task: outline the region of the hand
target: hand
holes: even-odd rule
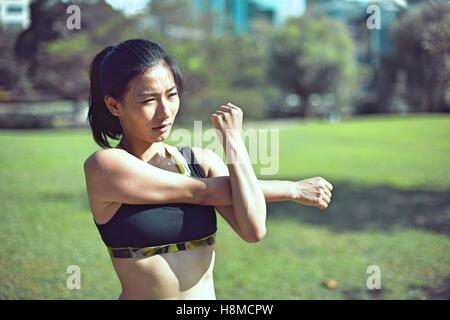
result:
[[[228,104],[220,106],[211,116],[210,119],[214,128],[220,131],[221,135],[226,135],[234,132],[238,132],[239,134],[242,129],[243,118],[243,114],[242,110],[238,107],[230,103],[226,103]]]
[[[320,177],[315,177],[311,178],[305,179],[293,183],[293,197],[292,201],[301,204],[309,206],[313,206],[322,209],[326,209],[331,201],[332,193],[333,186],[329,182],[324,179]]]

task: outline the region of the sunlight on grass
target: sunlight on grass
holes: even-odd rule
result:
[[[413,116],[404,117],[371,117],[347,120],[339,124],[301,123],[280,130],[280,170],[276,176],[263,176],[264,179],[300,179],[321,175],[335,186],[332,205],[326,211],[293,204],[270,204],[268,212],[268,236],[259,244],[244,243],[219,217],[216,266],[214,273],[217,299],[426,299],[428,290],[439,286],[450,273],[450,201],[447,196],[450,188],[450,169],[447,161],[450,150],[450,116]],[[93,223],[87,200],[82,163],[87,156],[98,149],[87,130],[6,131],[0,131],[0,210],[2,217],[0,228],[0,279],[0,299],[116,299],[120,293],[120,286],[106,250]],[[376,296],[366,288],[367,266],[379,265],[382,271],[382,291]],[[79,265],[82,272],[82,289],[70,291],[65,287],[68,265]],[[335,279],[339,286],[332,291],[322,284],[328,279]]]

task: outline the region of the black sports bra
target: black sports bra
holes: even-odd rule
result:
[[[140,205],[123,203],[110,221],[103,225],[96,224],[100,234],[111,256],[117,258],[124,258],[145,257],[157,254],[191,249],[214,244],[217,228],[214,207],[181,203],[165,204],[148,204]],[[172,156],[180,169],[181,173],[195,177],[206,178],[201,166],[197,162],[190,146],[182,147],[177,147],[184,158],[181,158],[169,148],[173,148],[165,145],[166,149]]]

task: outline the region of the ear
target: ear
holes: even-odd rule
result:
[[[107,108],[108,108],[112,115],[117,116],[119,116],[121,112],[121,106],[120,102],[113,97],[108,95],[107,94],[104,98],[104,101]]]

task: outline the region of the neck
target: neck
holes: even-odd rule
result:
[[[150,143],[146,141],[132,140],[131,141],[123,137],[119,143],[118,148],[121,148],[143,161],[148,162],[155,158],[166,158],[166,153],[163,142],[158,142]]]

